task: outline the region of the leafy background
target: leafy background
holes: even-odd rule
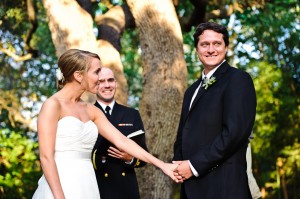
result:
[[[300,106],[300,58],[299,41],[300,35],[299,2],[295,0],[280,1],[274,0],[272,1],[242,1],[253,5],[234,12],[228,17],[216,20],[228,27],[230,34],[230,44],[228,56],[228,61],[233,65],[250,73],[255,84],[258,105],[255,125],[253,131],[256,138],[252,141],[253,159],[253,172],[265,198],[294,198],[300,198],[299,186],[300,182],[300,146],[299,142]],[[31,41],[31,46],[38,50],[38,54],[33,53],[30,59],[26,58],[27,49],[24,41],[30,27],[26,7],[26,1],[22,0],[11,1],[4,0],[0,1],[0,88],[1,92],[0,99],[0,198],[30,198],[36,188],[38,179],[42,175],[38,158],[38,148],[36,132],[34,125],[41,103],[56,91],[55,75],[56,61],[55,51],[51,38],[44,9],[40,1],[34,1],[38,11],[38,27]],[[125,31],[122,37],[122,59],[125,74],[128,84],[129,105],[138,108],[142,90],[142,71],[138,35],[136,30]],[[183,32],[185,58],[188,70],[188,85],[193,82],[201,75],[201,67],[194,49],[192,36],[194,27]],[[190,16],[193,6],[190,1],[180,1],[176,9],[179,17]],[[94,9],[99,13],[105,13],[109,8],[99,1]],[[218,1],[211,1],[205,10],[213,10],[218,7]],[[125,1],[110,1],[114,5],[127,3]],[[233,1],[220,1],[224,5],[231,3]],[[14,54],[8,54],[5,50],[8,50]]]

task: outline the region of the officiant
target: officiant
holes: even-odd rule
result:
[[[93,150],[92,159],[96,175],[101,198],[102,199],[109,199],[113,198],[122,199],[140,199],[137,179],[134,169],[145,165],[146,163],[122,151],[121,151],[108,141],[99,135]],[[129,137],[146,150],[147,150],[143,123],[139,112],[135,109],[118,104],[114,98],[117,86],[117,83],[112,70],[102,66],[99,76],[100,85],[97,94],[97,100],[94,105],[103,111],[111,123],[121,132],[126,136]]]

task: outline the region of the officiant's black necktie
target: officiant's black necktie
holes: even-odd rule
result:
[[[110,109],[112,109],[108,106],[106,106],[105,110],[105,114],[108,120],[110,120],[111,116],[110,113]]]

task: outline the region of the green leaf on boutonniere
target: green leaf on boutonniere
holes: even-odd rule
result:
[[[207,89],[207,88],[213,84],[215,81],[216,83],[216,79],[213,75],[212,77],[208,79],[204,79],[203,83],[202,84],[202,88],[203,86],[206,91]]]

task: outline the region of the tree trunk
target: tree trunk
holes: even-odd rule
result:
[[[54,44],[56,51],[56,55],[59,56],[64,52],[69,49],[73,48],[77,48],[90,51],[99,54],[99,50],[97,46],[96,39],[95,35],[93,31],[93,21],[90,15],[82,8],[79,5],[76,1],[72,0],[43,0],[43,3],[46,10],[49,22],[49,28],[51,32],[52,40]]]
[[[90,51],[96,53],[100,56],[100,52],[97,46],[96,38],[93,29],[93,21],[89,13],[88,13],[82,8],[79,5],[76,1],[70,0],[43,0],[43,4],[46,10],[49,22],[48,21],[50,31],[51,31],[52,40],[56,50],[56,54],[58,57],[64,52],[69,49],[76,48]],[[83,100],[93,103],[96,99],[95,95],[86,92],[82,95]]]
[[[56,55],[59,56],[68,49],[75,48],[86,50],[96,53],[100,56],[103,65],[111,68],[114,70],[118,84],[116,99],[122,104],[127,104],[127,83],[123,73],[123,67],[119,53],[111,43],[102,39],[96,40],[96,36],[93,29],[93,20],[90,14],[83,9],[76,1],[70,0],[43,0],[43,3],[46,10],[49,22],[49,28],[51,32],[52,38],[56,51]],[[93,103],[96,99],[96,96],[90,93],[84,93],[83,100]],[[118,20],[121,21],[120,17]],[[66,13],[68,13],[66,18]]]
[[[144,85],[140,109],[147,134],[147,141],[150,152],[162,160],[170,162],[173,155],[173,143],[175,139],[178,123],[183,94],[186,87],[186,66],[183,55],[182,36],[178,20],[173,6],[171,0],[167,1],[156,1],[128,0],[128,3],[135,18],[139,31],[141,42]],[[117,68],[117,77],[123,70],[119,53],[113,43],[100,37],[97,43],[93,30],[93,24],[91,16],[74,1],[68,0],[43,0],[48,16],[50,29],[57,56],[61,54],[66,50],[72,48],[78,48],[91,51],[99,54],[104,65],[113,68]],[[172,181],[159,170],[151,166],[147,166],[144,170],[143,176],[139,171],[139,181],[142,198],[149,198],[153,199],[157,198],[166,199],[173,197],[172,185]],[[123,22],[121,17],[118,27],[122,30]],[[108,21],[104,20],[101,24],[110,25]],[[122,87],[125,82],[119,82],[118,86]],[[68,13],[68,17],[64,17],[64,13]],[[107,18],[115,19],[107,14]],[[89,102],[95,100],[88,98]]]
[[[102,58],[103,56],[102,62],[104,66],[111,68],[114,72],[117,82],[117,89],[115,97],[119,103],[126,105],[128,97],[127,90],[127,82],[124,76],[124,71],[120,56],[121,48],[120,40],[122,33],[123,33],[127,23],[126,18],[131,18],[132,22],[134,20],[131,15],[132,14],[125,11],[129,8],[125,6],[115,6],[103,15],[96,16],[95,19],[98,29],[98,44]]]
[[[170,162],[173,156],[173,146],[178,126],[183,95],[186,88],[186,79],[187,75],[186,64],[184,59],[183,48],[182,35],[178,20],[171,0],[160,1],[142,0],[126,0],[135,19],[136,25],[138,29],[141,42],[142,56],[141,56],[143,68],[143,91],[140,106],[140,110],[146,131],[147,143],[149,151],[155,156],[164,161]],[[145,168],[137,169],[138,175],[139,185],[141,192],[141,198],[146,199],[169,199],[173,198],[173,182],[158,169],[148,164]]]

